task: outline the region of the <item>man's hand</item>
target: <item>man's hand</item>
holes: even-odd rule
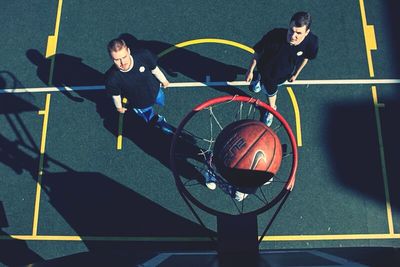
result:
[[[290,82],[294,82],[297,78],[297,75],[293,75],[288,81]]]
[[[121,108],[117,108],[117,110],[119,113],[123,114],[128,110],[126,108],[122,107]]]
[[[162,84],[163,87],[166,88],[170,85],[170,83],[167,79],[166,81],[163,81]]]

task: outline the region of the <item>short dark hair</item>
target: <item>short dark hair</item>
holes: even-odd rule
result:
[[[127,46],[124,40],[119,38],[117,38],[112,40],[108,43],[107,48],[110,54],[112,52],[117,52],[121,50],[123,48],[127,47]]]
[[[312,21],[310,13],[302,11],[300,12],[298,12],[293,15],[290,21],[291,24],[293,21],[296,27],[301,27],[306,26],[307,31],[310,28]]]

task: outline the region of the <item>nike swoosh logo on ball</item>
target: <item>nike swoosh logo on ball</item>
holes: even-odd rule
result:
[[[254,170],[258,164],[260,160],[262,160],[263,159],[266,163],[266,157],[263,151],[259,150],[255,153],[250,169],[253,170]]]

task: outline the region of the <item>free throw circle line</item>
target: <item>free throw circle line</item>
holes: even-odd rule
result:
[[[244,50],[252,54],[254,53],[254,49],[246,45],[233,41],[225,39],[215,38],[200,38],[202,39],[198,39],[190,40],[176,44],[173,46],[159,53],[158,56],[160,58],[179,48],[182,48],[188,46],[199,44],[211,43],[215,43],[227,45],[239,48],[240,49]]]

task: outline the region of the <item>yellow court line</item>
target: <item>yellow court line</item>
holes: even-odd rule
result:
[[[177,44],[165,50],[158,54],[158,57],[161,57],[179,48],[181,48],[192,45],[208,43],[216,43],[223,44],[239,48],[253,54],[254,53],[254,49],[246,45],[233,41],[224,39],[214,38],[203,38],[199,39],[196,39],[183,42]]]
[[[43,121],[41,141],[40,150],[39,167],[37,184],[36,185],[36,191],[34,211],[32,235],[35,236],[37,235],[38,222],[40,202],[41,190],[41,184],[43,172],[44,160],[46,140],[47,133],[47,129],[49,114],[51,95],[52,94],[47,94],[46,96],[45,105],[45,109],[38,112],[39,115],[43,115]]]
[[[49,74],[48,85],[51,85],[53,76],[55,61],[55,57],[57,47],[59,31],[61,16],[63,0],[59,0],[58,3],[55,26],[54,35],[49,35],[48,38],[45,57],[47,58],[51,58],[51,62]]]
[[[372,92],[374,108],[378,138],[381,167],[384,184],[385,197],[386,205],[387,216],[388,222],[389,234],[394,234],[394,230],[392,213],[390,200],[390,196],[388,186],[388,180],[385,160],[383,140],[381,126],[381,121],[380,119],[379,108],[385,107],[383,103],[378,103],[378,98],[377,93],[376,86],[371,87]],[[367,25],[366,15],[364,2],[363,0],[359,0],[361,15],[363,29],[365,38],[366,52],[368,63],[370,77],[374,77],[374,72],[372,59],[371,50],[377,50],[377,44],[373,25]]]
[[[57,44],[58,40],[59,31],[60,23],[62,8],[63,0],[59,0],[58,3],[55,26],[54,35],[49,35],[48,38],[47,46],[46,51],[46,58],[48,58],[54,56],[56,53]]]
[[[394,233],[394,229],[392,213],[390,198],[389,190],[387,173],[385,156],[384,149],[382,133],[381,127],[381,123],[379,109],[385,105],[378,103],[378,99],[376,86],[372,86],[371,88],[373,100],[376,123],[378,138],[380,158],[381,164],[381,168],[384,184],[385,197],[387,214],[389,233],[392,234]]]
[[[189,242],[210,241],[210,238],[204,237],[159,237],[125,236],[69,236],[35,235],[37,236],[29,235],[0,235],[0,240],[8,240],[12,239],[28,241],[135,241],[158,242]]]
[[[126,236],[73,236],[39,235],[0,235],[0,240],[7,240],[14,239],[28,241],[79,241],[111,241],[109,242],[118,241],[135,241],[142,242],[140,241],[151,242],[195,242],[210,241],[210,238],[206,237],[160,237]],[[282,241],[317,241],[340,240],[361,240],[396,239],[400,239],[400,234],[340,234],[334,235],[293,235],[271,236],[264,236],[261,242]]]
[[[297,101],[294,93],[291,87],[287,87],[287,90],[291,99],[294,110],[295,115],[296,129],[297,143],[298,147],[301,147],[302,145],[302,137],[301,126],[300,113]]]
[[[265,236],[261,241],[318,241],[339,240],[364,240],[387,239],[400,239],[400,234],[339,234],[337,235],[308,235],[286,236]]]
[[[374,77],[374,71],[372,59],[371,50],[376,50],[377,48],[377,44],[375,35],[374,26],[372,25],[367,25],[367,22],[365,9],[364,2],[363,0],[359,0],[361,15],[362,23],[364,34],[365,39],[366,51],[367,58],[370,77]]]

